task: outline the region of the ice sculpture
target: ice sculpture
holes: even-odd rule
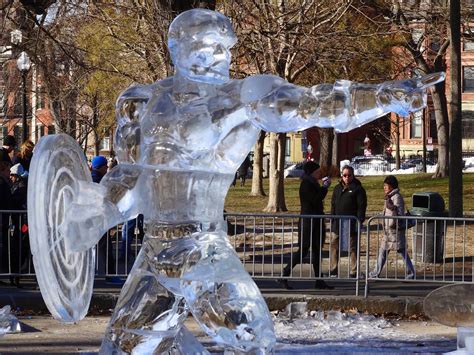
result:
[[[239,80],[229,79],[230,49],[236,40],[230,21],[219,12],[197,9],[182,13],[172,22],[169,32],[169,48],[175,67],[175,75],[148,85],[135,85],[125,90],[117,100],[117,127],[115,145],[120,164],[111,170],[98,185],[91,183],[81,151],[72,138],[62,135],[43,137],[37,146],[32,164],[28,195],[30,232],[38,281],[46,303],[55,317],[67,321],[77,321],[86,314],[92,289],[94,252],[92,248],[107,229],[140,214],[144,215],[146,234],[142,248],[124,286],[101,348],[102,353],[160,353],[168,351],[202,353],[207,352],[182,324],[190,313],[209,336],[227,348],[245,352],[269,352],[275,343],[272,320],[264,300],[227,239],[223,213],[224,201],[235,172],[255,143],[260,130],[279,132],[302,130],[313,126],[332,127],[342,132],[360,126],[392,111],[402,115],[421,109],[426,105],[426,89],[445,79],[443,72],[419,78],[373,85],[358,84],[343,80],[307,88],[291,84],[274,75],[258,75]]]
[[[0,309],[0,337],[7,333],[14,333],[21,332],[21,326],[17,318],[12,314],[11,313],[11,305],[7,305]]]
[[[457,327],[457,344],[458,350],[450,353],[453,354],[474,354],[474,284],[458,284],[456,285],[447,285],[439,288],[431,292],[424,300],[424,311],[431,319],[441,324],[453,327]]]

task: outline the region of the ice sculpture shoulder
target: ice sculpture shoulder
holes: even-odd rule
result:
[[[148,85],[134,85],[124,91],[117,100],[116,150],[120,164],[113,169],[96,185],[84,178],[58,185],[61,191],[56,192],[61,208],[50,208],[50,212],[35,215],[33,224],[51,223],[56,236],[53,247],[60,247],[62,255],[84,253],[93,247],[107,229],[143,213],[146,234],[142,248],[122,292],[102,345],[102,353],[142,352],[158,353],[176,350],[185,353],[206,352],[182,323],[189,312],[214,340],[231,349],[242,351],[269,352],[275,341],[272,321],[266,305],[257,287],[243,267],[237,255],[227,240],[223,215],[224,200],[235,172],[253,146],[261,129],[275,132],[300,130],[314,126],[332,127],[341,132],[363,125],[389,112],[405,115],[426,106],[426,89],[445,79],[443,72],[420,78],[369,85],[340,80],[333,85],[323,84],[307,88],[291,84],[274,75],[258,75],[235,81],[229,77],[230,49],[237,41],[229,19],[216,11],[197,9],[182,13],[172,22],[169,32],[169,48],[175,68],[174,76]],[[63,297],[55,297],[54,292],[62,294],[65,282],[57,282],[64,276],[54,268],[37,270],[45,275],[40,284],[41,289],[48,287],[54,291],[43,294],[51,300],[48,305],[65,303]],[[68,265],[60,270],[81,275],[87,262],[71,266],[72,257],[65,257]],[[35,251],[35,259],[58,258],[47,250]],[[67,138],[59,136],[56,141],[72,152]],[[76,296],[68,307],[85,307]],[[39,180],[49,178],[39,173],[34,177]],[[68,161],[71,176],[75,174],[72,164]],[[44,160],[49,149],[44,147]]]

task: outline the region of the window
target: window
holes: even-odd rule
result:
[[[45,109],[45,89],[41,86],[37,86],[36,99],[36,109]]]
[[[288,157],[290,156],[291,150],[291,140],[288,136],[286,139],[285,146],[285,156]]]
[[[48,128],[48,135],[53,134],[55,134],[55,127],[54,125],[50,125],[46,128]]]
[[[422,138],[422,127],[423,111],[419,111],[414,113],[413,118],[410,123],[410,138]]]
[[[439,138],[437,136],[438,131],[437,130],[436,120],[435,113],[432,111],[431,110],[429,117],[430,115],[430,125],[429,130],[430,134],[429,136],[434,139],[435,139]]]
[[[463,92],[474,92],[474,66],[463,66]]]
[[[4,126],[2,126],[0,130],[0,141],[4,142],[3,141],[3,140],[8,134],[8,127]]]
[[[104,137],[101,141],[100,146],[100,150],[105,150],[109,151],[110,149],[110,137]]]
[[[463,110],[462,113],[462,138],[465,139],[473,139],[474,137],[474,111],[467,110]]]

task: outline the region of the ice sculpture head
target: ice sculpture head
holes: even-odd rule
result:
[[[168,45],[173,62],[175,66],[176,73],[194,81],[218,84],[223,83],[229,80],[230,55],[230,48],[236,43],[237,39],[229,19],[223,15],[215,11],[200,9],[194,9],[182,13],[174,19],[170,26],[168,36]]]

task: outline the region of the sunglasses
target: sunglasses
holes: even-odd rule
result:
[[[341,176],[346,177],[350,177],[353,175],[349,174],[344,174]]]

